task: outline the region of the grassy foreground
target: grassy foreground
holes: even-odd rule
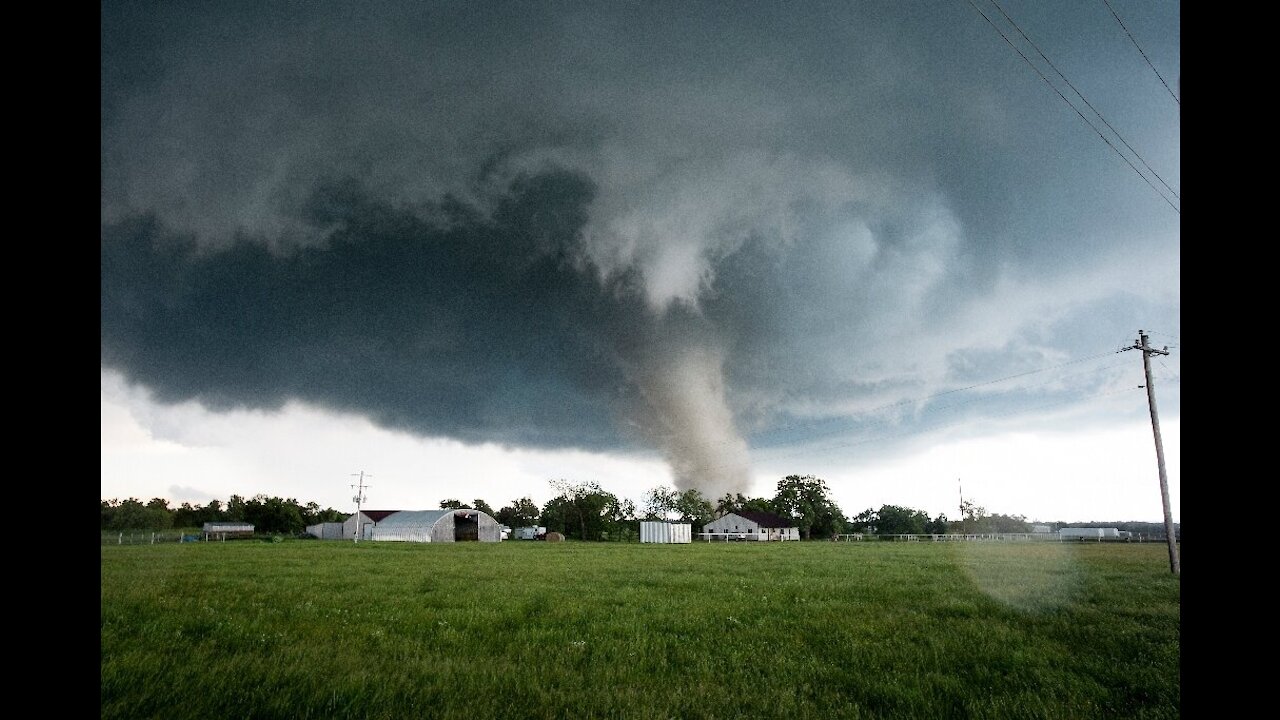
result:
[[[1169,572],[1165,544],[1029,543],[754,543],[669,545],[509,542],[498,544],[242,542],[101,547],[101,718],[748,718],[759,720],[810,718],[1177,718],[1180,699],[1180,580]]]

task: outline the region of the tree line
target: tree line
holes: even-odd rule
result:
[[[1024,516],[992,513],[969,499],[962,504],[957,520],[941,514],[931,518],[925,511],[896,505],[869,508],[847,517],[833,499],[825,481],[812,475],[789,475],[779,480],[771,497],[748,497],[738,492],[713,499],[704,497],[698,489],[677,490],[661,485],[646,492],[639,509],[632,500],[620,498],[594,482],[550,481],[556,495],[541,508],[526,495],[496,510],[479,497],[468,505],[455,498],[442,499],[440,508],[472,508],[486,513],[510,528],[540,526],[573,539],[597,541],[634,541],[638,538],[638,520],[658,520],[690,523],[694,532],[728,512],[763,511],[791,520],[806,540],[827,539],[841,534],[858,533],[882,535],[964,533],[976,534],[1027,533],[1034,529]],[[252,523],[256,532],[297,534],[316,523],[345,521],[352,513],[261,494],[248,499],[234,494],[226,503],[215,500],[204,506],[185,503],[171,509],[166,499],[154,498],[145,504],[135,498],[102,501],[102,530],[158,530],[199,527],[208,522],[232,521]],[[1113,527],[1154,537],[1165,537],[1162,523],[1092,522],[1072,525]],[[1068,523],[1044,523],[1054,530]]]
[[[143,530],[163,530],[201,527],[208,522],[245,522],[254,525],[255,531],[265,533],[297,534],[303,532],[307,526],[323,522],[342,522],[351,514],[330,508],[322,509],[314,501],[303,504],[292,498],[284,499],[260,494],[248,499],[233,494],[226,503],[215,499],[203,506],[184,502],[178,508],[170,508],[167,499],[154,498],[144,504],[137,498],[101,500],[101,530],[106,531]]]

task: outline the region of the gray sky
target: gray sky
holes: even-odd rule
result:
[[[990,510],[1048,520],[1161,520],[1161,505],[1140,354],[1116,353],[1144,329],[1171,353],[1153,362],[1176,518],[1180,358],[1180,107],[1103,3],[975,2],[1098,130],[1062,99],[967,0],[952,2],[741,3],[730,14],[722,3],[106,3],[102,17],[102,496],[199,502],[262,492],[349,510],[351,472],[373,473],[372,506],[422,510],[449,496],[501,505],[524,494],[544,503],[550,479],[591,480],[634,500],[656,484],[767,496],[783,474],[823,476],[848,514],[889,502],[956,516],[958,488]],[[1110,4],[1175,93],[1180,65],[1178,4],[1116,0]],[[1042,51],[1104,119],[1076,95],[1038,53]]]

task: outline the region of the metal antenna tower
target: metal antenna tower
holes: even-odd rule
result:
[[[367,500],[364,494],[365,487],[370,487],[364,484],[365,477],[372,477],[372,475],[366,475],[363,470],[357,474],[353,473],[352,476],[359,476],[358,484],[352,484],[351,487],[356,488],[357,492],[353,499],[357,506],[355,536],[354,540],[357,544],[361,535],[361,520],[362,506]]]

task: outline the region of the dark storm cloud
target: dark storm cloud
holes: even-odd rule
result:
[[[721,3],[439,3],[108,3],[102,22],[102,362],[169,402],[195,398],[211,408],[278,408],[293,398],[368,416],[383,425],[422,434],[546,447],[661,448],[680,482],[715,493],[742,487],[749,467],[747,440],[783,419],[840,417],[1007,367],[1010,344],[1019,357],[1058,357],[1065,343],[1030,327],[1089,328],[1070,342],[1088,344],[1099,324],[1077,313],[1112,310],[1118,279],[1094,276],[1117,246],[1148,246],[1176,229],[1176,219],[1051,97],[965,3],[748,3],[727,14]],[[1113,75],[1128,46],[1102,43],[1088,58],[1063,57],[1083,88]],[[1054,27],[1062,10],[1020,6],[1029,29]],[[1085,13],[1090,34],[1109,30],[1109,16]],[[1178,57],[1164,42],[1149,48],[1158,60]],[[1042,36],[1049,51],[1064,47],[1062,33]],[[1143,107],[1126,86],[1123,107]],[[1059,276],[1053,298],[1035,295]],[[1112,122],[1149,119],[1120,112]]]
[[[310,222],[335,227],[326,244],[275,252],[248,237],[212,253],[171,234],[152,216],[107,225],[102,246],[102,358],[169,401],[197,398],[210,407],[278,407],[292,397],[371,415],[376,421],[393,427],[475,441],[598,446],[618,443],[612,411],[626,387],[607,340],[647,320],[636,305],[577,267],[564,244],[580,228],[592,189],[582,177],[557,173],[517,181],[491,218],[478,218],[470,207],[445,203],[428,217],[372,201],[357,184],[348,183],[317,190],[308,206]]]

